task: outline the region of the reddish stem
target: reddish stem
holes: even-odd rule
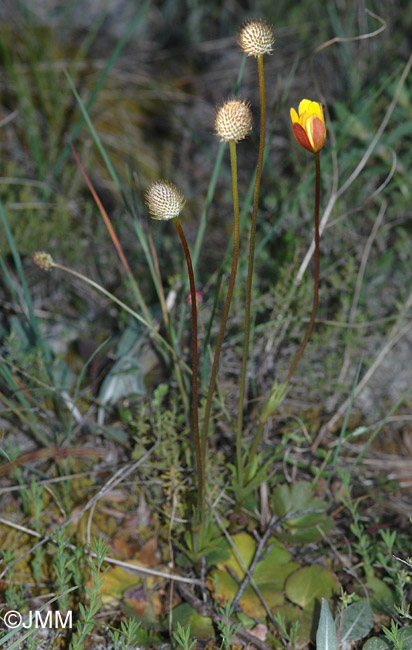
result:
[[[185,235],[178,219],[173,220],[179,235],[185,254],[189,278],[191,300],[192,322],[192,398],[193,426],[196,462],[198,477],[198,511],[197,513],[198,523],[201,524],[203,519],[205,498],[205,476],[204,459],[202,459],[202,454],[199,431],[198,408],[198,343],[197,320],[197,307],[196,292],[192,262],[190,253]]]
[[[81,172],[90,190],[102,216],[111,238],[120,258],[121,261],[128,275],[132,276],[131,269],[126,259],[119,241],[111,223],[110,219],[101,202],[81,162],[78,154],[68,135],[64,136],[72,151]]]

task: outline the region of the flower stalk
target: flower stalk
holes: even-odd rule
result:
[[[320,244],[319,221],[320,189],[320,160],[319,153],[326,141],[326,130],[322,106],[318,103],[305,99],[300,102],[297,113],[293,107],[290,112],[292,123],[292,128],[296,139],[301,146],[314,154],[316,175],[315,184],[314,223],[315,239],[314,272],[314,289],[312,311],[307,330],[299,348],[292,362],[287,376],[282,385],[275,383],[272,389],[272,394],[269,398],[262,414],[258,421],[258,428],[251,448],[249,452],[243,484],[240,480],[240,485],[246,485],[250,479],[251,468],[261,440],[268,417],[276,411],[279,405],[284,398],[288,384],[305,349],[313,330],[319,301],[319,254]],[[240,419],[239,415],[238,424]]]
[[[153,219],[166,221],[173,220],[183,247],[186,260],[190,286],[192,325],[192,423],[195,452],[198,485],[197,506],[194,523],[196,528],[201,528],[204,517],[205,503],[205,459],[202,451],[199,428],[198,407],[198,339],[196,290],[191,256],[185,235],[178,218],[185,203],[184,196],[174,184],[167,181],[159,181],[151,185],[146,192],[146,204]]]
[[[236,278],[239,254],[240,236],[239,209],[236,144],[250,133],[252,129],[252,117],[249,104],[239,99],[234,99],[226,102],[217,111],[215,122],[216,131],[222,140],[229,143],[231,167],[233,212],[233,254],[230,278],[212,365],[206,402],[201,441],[203,459],[206,459],[207,441],[214,393],[219,365],[219,361],[231,304]]]
[[[260,128],[259,147],[255,182],[250,232],[248,266],[245,300],[244,336],[242,362],[240,380],[236,435],[236,462],[238,482],[241,487],[244,483],[243,478],[244,464],[242,452],[243,415],[245,403],[247,368],[249,357],[251,322],[251,306],[255,249],[257,218],[266,134],[266,106],[263,55],[272,53],[273,44],[275,39],[271,26],[261,20],[254,19],[244,25],[238,37],[238,44],[247,56],[253,56],[257,59],[260,99]],[[248,456],[248,466],[252,462],[256,451]]]
[[[246,286],[245,307],[244,332],[244,340],[241,373],[240,378],[237,424],[236,437],[236,461],[239,483],[242,484],[243,474],[242,445],[243,419],[243,415],[246,387],[246,377],[249,354],[251,323],[251,304],[253,277],[255,244],[258,206],[264,154],[266,131],[266,109],[263,56],[261,55],[257,57],[259,79],[260,99],[260,133],[259,146],[252,212],[250,232],[248,270]]]
[[[204,417],[201,442],[202,446],[202,455],[204,459],[206,458],[207,442],[213,398],[219,365],[220,354],[224,339],[237,272],[239,254],[240,238],[239,211],[238,186],[237,177],[237,161],[236,142],[229,142],[231,166],[232,184],[233,214],[233,251],[231,273],[218,336],[211,371]]]
[[[152,324],[147,321],[138,313],[110,292],[93,280],[85,275],[54,261],[51,255],[43,251],[36,251],[33,255],[33,260],[35,264],[44,271],[49,272],[54,268],[58,269],[71,275],[81,280],[107,297],[111,301],[115,303],[123,310],[128,313],[150,331],[155,339],[171,353],[174,352],[172,347],[157,330]],[[187,373],[192,370],[180,359],[180,363]]]
[[[195,451],[198,480],[197,511],[196,515],[197,519],[196,523],[200,525],[204,518],[205,502],[205,459],[202,455],[202,451],[200,442],[198,408],[198,339],[197,316],[197,294],[194,277],[192,261],[186,238],[181,225],[176,216],[173,221],[179,235],[185,254],[189,279],[191,302],[192,326],[192,407],[193,427]]]
[[[319,298],[319,247],[320,243],[319,222],[320,178],[320,162],[319,153],[326,141],[326,129],[322,105],[317,102],[304,99],[299,103],[298,112],[292,107],[290,111],[290,115],[292,122],[292,128],[296,139],[301,146],[315,155],[315,171],[316,169],[315,192],[314,224],[315,236],[314,275],[314,291],[312,311],[308,327],[301,344],[293,360],[284,384],[288,384],[305,349],[314,327]]]

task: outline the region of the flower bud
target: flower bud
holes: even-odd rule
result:
[[[265,54],[271,55],[275,39],[272,27],[260,19],[253,19],[244,24],[238,36],[238,43],[242,50],[249,56],[261,57]]]
[[[217,110],[215,121],[215,128],[222,141],[236,143],[248,136],[252,130],[253,124],[251,109],[249,103],[240,99],[235,98],[227,101],[220,107]]]
[[[146,191],[145,196],[146,204],[153,219],[162,220],[169,220],[178,217],[185,204],[185,198],[181,191],[172,183],[168,181],[153,182]]]
[[[54,265],[54,263],[51,255],[44,251],[37,251],[33,253],[32,258],[35,264],[40,268],[45,271],[50,271]]]
[[[195,291],[196,301],[197,306],[203,302],[203,295],[202,291],[196,289]],[[186,302],[190,305],[192,301],[191,296],[191,291],[188,291],[186,295]]]
[[[322,107],[320,103],[304,99],[299,103],[298,114],[294,108],[289,109],[292,122],[292,126],[295,137],[299,144],[311,152],[316,153],[322,149],[326,140],[326,130]]]

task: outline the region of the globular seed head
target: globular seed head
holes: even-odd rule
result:
[[[54,265],[54,263],[51,255],[44,251],[37,251],[33,253],[32,258],[35,264],[40,268],[45,271],[50,271]]]
[[[162,220],[169,220],[178,217],[185,204],[185,198],[181,191],[171,182],[162,180],[151,184],[146,191],[145,196],[146,204],[153,219]]]
[[[242,50],[249,56],[261,57],[265,54],[271,54],[275,38],[272,27],[264,21],[260,19],[252,19],[243,25],[238,37],[238,43]]]
[[[253,122],[250,103],[240,99],[236,98],[231,100],[226,101],[222,106],[217,109],[215,120],[215,128],[222,141],[229,142],[233,142],[237,143],[247,137],[250,133],[253,126]]]

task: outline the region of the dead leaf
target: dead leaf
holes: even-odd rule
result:
[[[160,554],[157,547],[157,540],[154,538],[144,544],[144,545],[140,550],[138,554],[139,561],[144,565],[148,567],[156,566],[159,562],[160,558]]]
[[[267,626],[263,623],[259,623],[251,630],[249,630],[250,634],[261,640],[261,641],[265,641],[267,636],[268,630]]]

